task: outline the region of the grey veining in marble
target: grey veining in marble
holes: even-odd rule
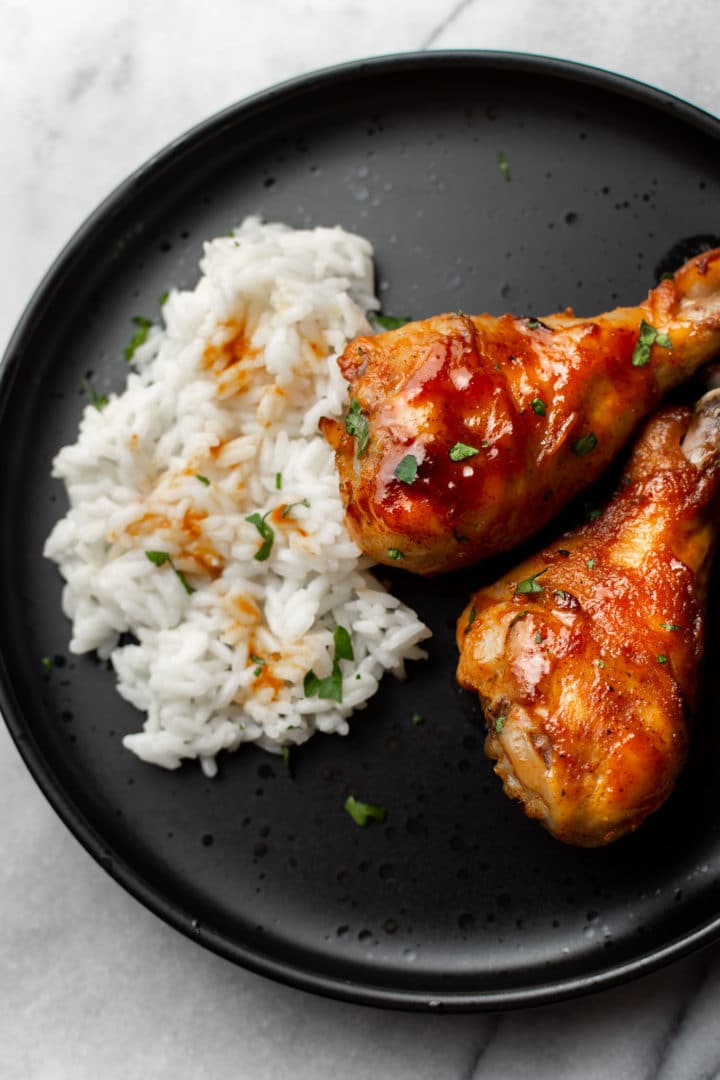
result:
[[[491,1016],[426,1016],[386,1013],[324,1000],[274,984],[207,954],[148,914],[97,867],[60,823],[33,784],[3,729],[0,733],[1,904],[0,1071],[1,1080],[188,1077],[314,1080],[524,1078],[535,1080],[651,1080],[699,1080],[720,1075],[720,948],[710,949],[639,982],[589,998],[538,1010]],[[0,192],[0,232],[7,252],[0,309],[0,343],[5,343],[29,295],[58,249],[101,198],[147,156],[210,113],[254,91],[301,72],[355,57],[420,48],[500,48],[556,55],[609,68],[660,86],[719,114],[717,3],[627,0],[618,10],[596,0],[502,0],[338,0],[217,0],[213,3],[67,0],[62,4],[0,0],[0,123],[4,144]]]

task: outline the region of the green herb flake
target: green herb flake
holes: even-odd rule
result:
[[[550,331],[553,329],[535,316],[526,316],[525,318],[528,329],[537,329],[541,328]],[[510,358],[514,360],[514,357]]]
[[[205,476],[201,474],[195,474],[195,478],[205,486],[210,486],[210,480]]]
[[[288,743],[282,746],[281,751],[283,763],[286,769],[290,770],[291,764],[291,747]]]
[[[284,506],[280,515],[282,519],[284,519],[289,516],[294,507],[299,506],[303,506],[310,509],[310,503],[307,499],[303,499]]]
[[[541,644],[543,639],[542,634],[542,633],[539,629],[536,633],[535,638],[535,643],[537,644]]]
[[[352,399],[344,421],[345,431],[356,439],[357,456],[360,458],[364,455],[369,441],[369,429],[367,419],[361,408],[357,399]]]
[[[320,681],[311,668],[304,676],[303,685],[304,693],[306,697],[311,697],[317,694]]]
[[[572,450],[574,454],[581,457],[586,455],[592,451],[596,446],[598,441],[596,436],[593,432],[589,432],[572,443]]]
[[[511,178],[511,174],[509,164],[503,151],[499,151],[498,154],[497,160],[499,168],[506,182],[510,182]]]
[[[411,722],[412,726],[416,727],[421,725],[425,722],[423,716],[418,712],[414,712],[411,718]]]
[[[169,295],[169,291],[165,291],[158,297],[158,302],[161,307],[167,302]]]
[[[403,483],[410,485],[414,482],[417,476],[418,468],[418,463],[416,458],[411,454],[407,454],[399,463],[394,470],[394,474],[397,479]]]
[[[104,394],[97,394],[88,378],[83,378],[82,384],[90,404],[100,411],[108,404],[108,397]]]
[[[124,357],[127,362],[131,361],[137,349],[144,344],[147,338],[152,322],[143,316],[136,316],[131,320],[138,328],[133,335],[129,343],[124,349]]]
[[[303,688],[306,697],[317,696],[321,699],[334,700],[342,704],[342,674],[337,660],[334,660],[331,675],[321,679],[311,670],[306,673],[303,682]]]
[[[547,405],[541,398],[535,397],[531,402],[531,407],[534,413],[543,417],[546,415]]]
[[[275,486],[276,490],[282,490],[282,473],[278,471],[275,475]]]
[[[483,439],[481,443],[481,447],[486,449],[489,445],[489,441],[487,439]]]
[[[538,594],[543,592],[543,586],[537,583],[537,579],[550,568],[546,567],[540,571],[519,582],[515,589],[515,595],[530,594]]]
[[[458,442],[453,445],[449,451],[449,457],[454,462],[459,462],[478,454],[479,450],[464,443]]]
[[[145,554],[149,561],[158,567],[162,567],[166,563],[168,563],[188,595],[192,594],[195,590],[187,581],[182,571],[177,568],[168,552],[152,550],[146,550]]]
[[[163,565],[170,560],[169,553],[155,550],[150,551],[146,550],[145,554],[149,561],[158,567]]]
[[[404,556],[403,552],[397,548],[388,548],[388,556],[391,560],[396,561],[403,560]]]
[[[600,669],[604,668],[605,664],[603,659],[598,659],[597,664],[598,668],[600,668]]]
[[[334,646],[335,651],[334,656],[336,661],[343,660],[354,661],[354,653],[350,635],[348,631],[345,627],[338,625],[335,629],[333,636]]]
[[[403,327],[413,320],[409,318],[399,317],[374,313],[369,313],[368,317],[370,322],[382,330],[389,331]]]
[[[657,659],[658,663],[663,664],[667,663],[668,658],[667,657],[667,656],[663,654],[658,654]]]
[[[679,631],[683,628],[678,624],[668,623],[664,622],[659,624],[662,629],[669,631]]]
[[[496,718],[494,725],[495,732],[499,734],[502,732],[506,720],[506,716],[501,716]]]
[[[257,511],[244,519],[249,523],[253,524],[264,541],[253,556],[256,561],[266,561],[270,554],[273,545],[274,537],[274,531],[265,519],[265,516],[261,516]]]
[[[249,659],[254,663],[262,667],[266,665],[266,661],[265,659],[254,654],[249,654]]]
[[[345,800],[344,809],[358,826],[364,827],[371,821],[384,822],[387,815],[386,807],[382,805],[362,802],[351,795]]]
[[[660,332],[643,318],[641,321],[638,338],[632,356],[631,364],[635,367],[642,367],[649,363],[652,345],[656,344],[664,349],[672,349],[672,343],[668,334]]]
[[[194,587],[189,584],[182,571],[175,567],[171,559],[170,561],[174,572],[187,594],[190,595],[195,592]]]
[[[53,658],[49,656],[45,656],[41,658],[41,665],[45,673],[49,674],[53,668]]]
[[[590,559],[586,560],[586,564],[587,568],[592,570],[595,566],[597,561],[593,558]]]
[[[465,630],[465,634],[467,634],[471,628],[475,620],[477,613],[474,603],[471,607],[468,618],[468,621]]]

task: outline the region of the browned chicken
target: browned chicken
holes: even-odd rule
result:
[[[570,310],[541,319],[445,314],[372,337],[359,337],[348,346],[338,363],[350,386],[351,403],[344,425],[324,418],[320,426],[335,449],[348,528],[355,541],[372,558],[426,575],[446,571],[513,547],[543,526],[577,493],[596,479],[663,395],[720,350],[720,248],[690,260],[670,279],[663,281],[639,307],[620,308],[593,319],[575,318]]]
[[[665,408],[648,422],[634,449],[621,487],[600,517],[574,530],[491,586],[478,591],[458,621],[459,683],[479,693],[488,726],[486,749],[508,795],[521,801],[528,816],[539,819],[561,841],[588,846],[605,844],[634,829],[667,798],[684,763],[688,740],[688,717],[696,706],[709,563],[718,521],[720,482],[720,389],[702,397],[693,414],[685,407]]]

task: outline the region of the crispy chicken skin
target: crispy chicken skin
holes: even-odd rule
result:
[[[652,410],[666,390],[679,383],[720,350],[720,248],[690,260],[670,279],[663,281],[639,307],[620,308],[593,319],[575,318],[570,310],[541,319],[445,314],[350,343],[338,362],[350,388],[351,408],[367,427],[367,446],[344,425],[324,417],[320,427],[335,449],[348,528],[354,540],[372,559],[424,574],[447,571],[511,548],[541,528],[577,493],[596,479],[626,442],[638,422]],[[642,320],[659,333],[670,335],[672,349],[656,343],[636,355]],[[409,482],[396,478],[395,469],[409,455],[417,462],[417,475]],[[457,443],[476,452],[456,461],[449,454]]]
[[[457,676],[461,686],[479,693],[489,727],[485,746],[508,795],[521,801],[528,816],[539,819],[560,841],[587,846],[603,845],[634,829],[667,798],[684,763],[688,740],[688,717],[696,705],[708,571],[718,521],[720,478],[720,389],[702,397],[693,414],[685,407],[663,409],[648,422],[632,453],[621,487],[600,517],[571,532],[491,586],[476,593],[458,621],[457,635],[460,657]]]

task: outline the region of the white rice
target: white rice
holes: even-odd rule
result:
[[[60,450],[53,463],[53,475],[64,480],[71,508],[49,536],[44,551],[64,576],[63,609],[72,621],[71,651],[111,657],[122,697],[147,714],[142,731],[124,737],[124,745],[147,762],[174,769],[185,758],[198,758],[208,776],[216,773],[215,755],[250,741],[272,751],[307,740],[315,731],[346,734],[349,715],[372,697],[385,670],[402,677],[405,660],[424,657],[417,643],[430,635],[416,614],[379,586],[345,528],[332,451],[316,430],[320,416],[341,417],[347,407],[347,389],[335,359],[350,338],[370,331],[364,312],[377,307],[372,288],[372,249],[367,241],[335,227],[301,231],[249,218],[231,235],[205,244],[201,279],[193,291],[172,291],[163,306],[164,330],[154,327],[135,354],[125,390],[101,409],[85,407],[77,442]],[[333,632],[338,625],[350,631],[354,659],[341,659],[342,702],[305,694],[304,679],[310,669],[321,679],[332,674],[334,655]],[[264,514],[275,533],[268,559],[255,559],[264,539],[247,515]],[[148,550],[170,556],[161,566],[147,558]],[[120,634],[130,632],[139,643],[119,645]],[[279,507],[296,504],[283,519]]]

